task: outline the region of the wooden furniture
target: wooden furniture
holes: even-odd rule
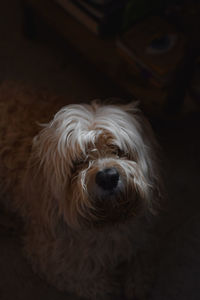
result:
[[[107,38],[103,39],[92,33],[76,20],[64,11],[61,7],[51,0],[23,0],[24,17],[29,35],[34,33],[34,20],[35,16],[39,16],[47,25],[53,28],[67,41],[69,45],[82,55],[91,63],[106,75],[122,87],[135,98],[140,100],[143,107],[149,115],[161,115],[166,114],[167,109],[173,110],[176,106],[180,104],[183,98],[182,94],[174,96],[172,92],[174,88],[166,90],[153,87],[138,79],[131,70],[131,66],[125,62],[118,52],[116,47],[115,38]]]

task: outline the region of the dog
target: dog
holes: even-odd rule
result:
[[[104,104],[100,101],[93,101],[89,104],[71,104],[61,107],[61,101],[56,97],[49,97],[11,83],[4,83],[0,88],[1,135],[0,140],[0,180],[3,204],[6,209],[19,215],[23,219],[25,230],[23,241],[25,254],[31,264],[34,271],[60,290],[69,292],[88,299],[109,299],[113,296],[122,295],[122,290],[128,298],[136,296],[142,300],[141,293],[136,291],[143,289],[137,285],[137,252],[141,245],[145,245],[145,220],[154,215],[158,209],[162,193],[162,186],[157,155],[157,143],[150,125],[134,102],[126,104]]]

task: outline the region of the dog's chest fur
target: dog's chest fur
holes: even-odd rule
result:
[[[54,284],[62,290],[67,288],[73,291],[75,286],[79,283],[93,285],[96,280],[101,288],[106,290],[107,286],[113,282],[113,291],[117,285],[121,285],[119,277],[123,279],[123,273],[136,254],[138,246],[136,236],[134,236],[134,229],[136,225],[130,223],[127,231],[127,224],[114,227],[109,227],[105,230],[98,229],[78,231],[73,231],[68,228],[65,230],[59,230],[59,236],[54,239],[38,229],[30,235],[30,230],[26,242],[26,252],[36,271],[41,274],[47,274],[48,281]],[[41,247],[32,247],[37,244]],[[139,240],[141,241],[141,236]]]

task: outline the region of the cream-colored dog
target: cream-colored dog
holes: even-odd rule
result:
[[[24,244],[25,252],[35,271],[59,289],[69,291],[83,297],[93,299],[105,299],[118,294],[124,289],[130,295],[136,294],[140,297],[134,278],[136,264],[136,253],[144,241],[144,228],[142,220],[153,214],[160,200],[160,181],[155,150],[156,144],[150,126],[134,103],[123,105],[104,105],[97,101],[87,104],[74,104],[65,106],[60,109],[59,99],[46,97],[16,86],[7,83],[0,86],[0,126],[1,130],[0,141],[0,179],[3,202],[6,208],[17,213],[23,218],[25,226],[25,233]]]

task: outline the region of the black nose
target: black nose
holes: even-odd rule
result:
[[[119,174],[117,170],[114,168],[109,168],[99,171],[96,175],[96,184],[100,187],[105,190],[111,190],[115,188],[117,186],[119,178]]]

